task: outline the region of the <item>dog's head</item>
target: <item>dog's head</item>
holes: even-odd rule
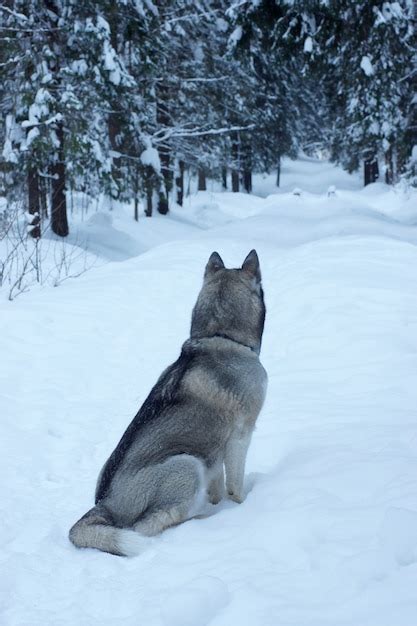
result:
[[[227,269],[217,251],[212,253],[205,269],[204,282],[192,314],[191,337],[196,338],[219,336],[227,337],[249,347],[259,354],[265,318],[265,308],[259,261],[256,251],[252,250],[245,259],[241,267],[237,269]]]

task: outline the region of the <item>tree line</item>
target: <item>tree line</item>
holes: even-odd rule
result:
[[[0,102],[1,120],[0,195],[23,202],[32,222],[31,235],[40,237],[42,220],[49,218],[53,232],[61,236],[68,235],[67,193],[68,189],[133,202],[136,220],[143,201],[146,215],[168,212],[171,198],[182,205],[185,191],[184,176],[187,169],[197,175],[199,189],[205,190],[207,176],[220,179],[226,189],[252,191],[252,172],[277,170],[278,184],[281,156],[295,157],[300,149],[313,153],[320,148],[351,172],[363,166],[365,184],[377,180],[381,163],[386,182],[395,183],[402,174],[416,181],[416,121],[415,18],[412,0],[355,2],[351,0],[263,0],[235,2],[208,0],[3,0],[0,11]]]

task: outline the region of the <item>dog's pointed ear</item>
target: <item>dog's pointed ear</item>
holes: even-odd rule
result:
[[[261,276],[259,260],[256,250],[252,249],[245,259],[242,265],[242,270],[252,277],[256,279],[258,283],[261,282]]]
[[[211,254],[206,267],[204,276],[205,278],[212,275],[221,269],[225,267],[224,263],[219,254],[215,251]]]

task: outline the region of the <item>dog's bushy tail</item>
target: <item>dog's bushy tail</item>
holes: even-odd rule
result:
[[[114,524],[111,514],[103,505],[98,504],[89,511],[79,520],[74,525],[69,532],[69,539],[76,546],[80,548],[93,548],[119,556],[135,556],[144,550],[146,546],[146,539],[133,530],[117,528]]]

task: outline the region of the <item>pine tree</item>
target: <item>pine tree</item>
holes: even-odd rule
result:
[[[310,75],[304,45],[315,28],[315,20],[310,11],[320,5],[316,2],[287,2],[282,0],[274,3],[264,2],[237,4],[232,14],[232,20],[235,28],[232,35],[235,45],[235,56],[243,62],[251,82],[251,93],[255,94],[253,101],[246,103],[245,110],[250,110],[251,132],[247,134],[245,145],[251,144],[251,166],[260,171],[269,171],[274,167],[280,168],[281,157],[285,155],[295,158],[298,151],[305,143],[310,146],[318,142],[323,135],[323,123],[321,116],[323,97],[315,88],[316,84]]]
[[[358,3],[347,0],[334,0],[329,7],[329,30],[325,44],[329,57],[330,70],[327,77],[327,89],[334,113],[333,125],[332,157],[339,161],[350,171],[356,170],[364,161],[364,183],[374,182],[378,176],[378,158],[383,157],[386,183],[392,183],[397,179],[396,163],[397,153],[401,150],[406,124],[406,101],[409,96],[410,82],[407,77],[411,73],[412,51],[410,44],[412,36],[410,2],[406,0],[398,2],[383,2],[377,1]]]
[[[18,179],[26,178],[28,193],[28,212],[35,214],[35,227],[31,233],[39,236],[39,219],[41,212],[41,180],[49,181],[51,196],[51,228],[58,236],[67,236],[68,230],[65,190],[66,186],[66,170],[64,152],[67,112],[63,85],[65,28],[63,2],[49,0],[42,2],[35,0],[30,4],[16,0],[8,6],[9,11],[2,15],[6,35],[14,33],[13,58],[5,73],[4,88],[11,91],[12,96],[2,100],[3,110],[8,121],[6,144],[3,152],[6,161],[15,165]]]

